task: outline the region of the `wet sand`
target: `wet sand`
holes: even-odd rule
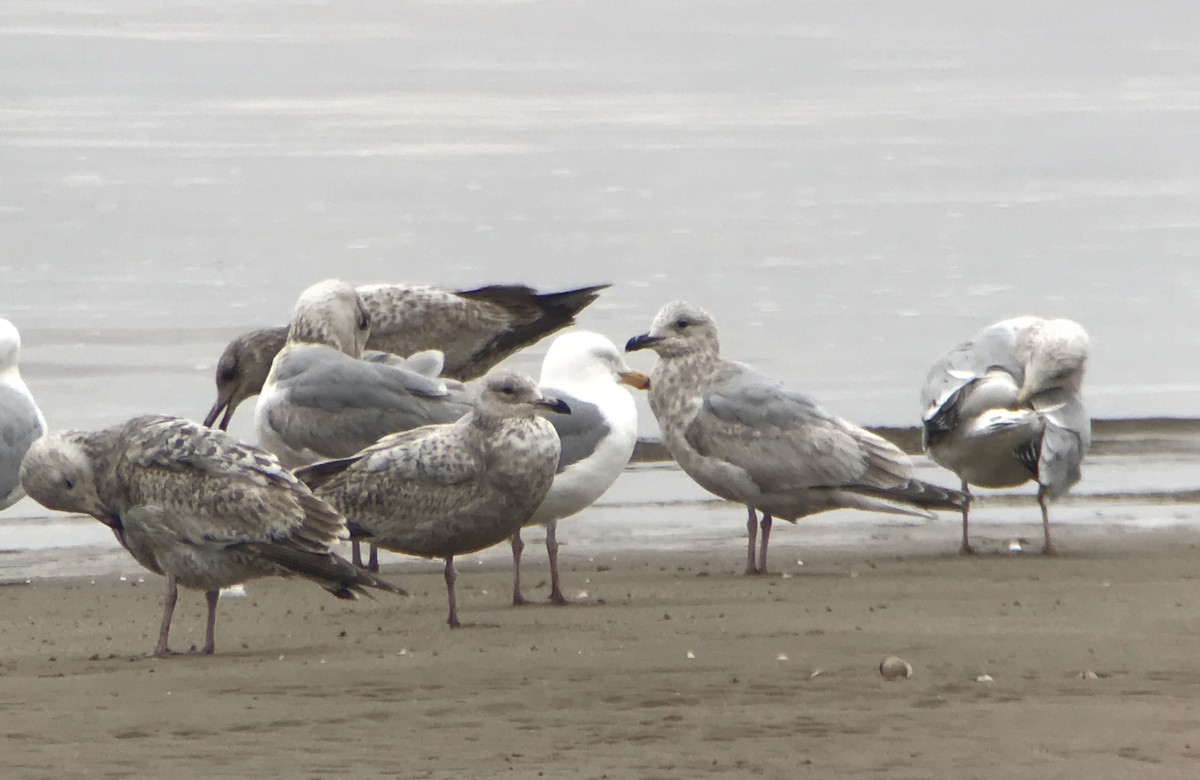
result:
[[[342,603],[303,581],[266,580],[249,583],[247,598],[225,598],[220,605],[216,657],[148,658],[157,629],[164,583],[157,576],[35,580],[0,592],[0,701],[4,711],[7,777],[491,777],[683,778],[705,775],[784,777],[1193,777],[1200,758],[1195,706],[1199,696],[1196,540],[1191,530],[1139,531],[1093,523],[1057,527],[1058,557],[999,553],[1014,534],[1037,540],[1038,526],[980,525],[977,540],[990,553],[969,559],[956,554],[956,525],[948,521],[917,525],[875,524],[850,545],[826,534],[822,525],[779,528],[773,539],[773,576],[742,577],[742,544],[734,535],[701,551],[590,554],[587,549],[563,548],[565,588],[587,600],[570,607],[508,607],[510,572],[502,554],[461,567],[460,614],[475,627],[448,630],[440,567],[433,562],[386,567],[414,596]],[[181,650],[202,639],[202,598],[189,592],[180,599],[172,645]],[[531,543],[526,573],[528,596],[545,597],[544,552]],[[912,679],[884,682],[876,667],[890,653],[915,667]]]

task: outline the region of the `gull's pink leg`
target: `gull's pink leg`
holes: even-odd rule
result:
[[[552,587],[550,597],[551,602],[558,605],[565,605],[571,603],[561,592],[558,565],[558,550],[559,546],[556,537],[556,521],[552,521],[546,525],[546,545],[550,567]]]
[[[758,527],[758,519],[754,508],[748,505],[748,519],[747,523],[748,539],[748,547],[747,562],[745,574],[752,575],[757,573],[757,569],[755,561],[756,547],[756,542]]]
[[[522,554],[525,546],[521,536],[521,532],[518,528],[513,534],[511,538],[511,545],[514,568],[513,589],[512,602],[514,606],[524,605],[528,603],[522,593],[520,581],[520,566]]]
[[[757,570],[757,574],[767,574],[767,555],[768,545],[772,524],[772,517],[764,511],[761,521],[761,534],[759,564]]]
[[[969,555],[975,552],[969,542],[968,527],[970,502],[969,499],[970,495],[968,483],[964,480],[962,483],[962,490],[968,497],[968,501],[964,506],[962,512],[963,521],[962,524],[962,539],[961,554]]]
[[[214,589],[205,592],[206,601],[208,609],[205,638],[205,644],[203,650],[204,654],[213,654],[215,650],[215,631],[216,611],[220,593],[219,589]]]
[[[448,593],[449,609],[448,625],[452,628],[457,628],[461,626],[457,616],[455,587],[456,575],[453,564],[453,556],[447,556],[445,559],[444,576]]]
[[[168,575],[167,580],[168,585],[158,643],[154,655],[158,657],[163,657],[169,655],[168,638],[173,612],[177,601],[178,591],[174,576]]]

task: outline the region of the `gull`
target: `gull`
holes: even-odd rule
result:
[[[578,513],[592,504],[610,487],[630,460],[637,438],[637,413],[633,397],[619,385],[626,384],[644,391],[650,384],[646,376],[629,368],[615,345],[602,335],[586,331],[574,331],[555,337],[544,358],[539,382],[542,392],[566,402],[572,411],[570,415],[551,415],[549,419],[560,438],[562,454],[549,493],[524,526],[543,525],[546,529],[546,543],[551,575],[551,603],[568,604],[561,590],[557,560],[558,545],[556,531],[558,521]],[[524,545],[519,528],[511,537],[514,566],[513,605],[528,603],[520,590],[520,564]]]
[[[256,407],[256,425],[260,446],[277,455],[288,469],[323,460],[351,456],[385,435],[433,423],[451,422],[466,413],[470,405],[469,393],[457,382],[445,382],[427,373],[441,366],[429,351],[413,357],[414,364],[425,372],[409,370],[407,361],[392,360],[389,353],[375,352],[362,361],[371,321],[361,297],[353,287],[336,280],[327,280],[305,289],[297,303],[284,346],[274,358]],[[372,547],[367,569],[378,571],[377,551]],[[362,565],[358,542],[353,545],[353,563]]]
[[[648,333],[630,339],[625,350],[653,349],[660,359],[651,376],[649,400],[669,450],[682,469],[705,489],[723,498],[744,504],[748,511],[747,574],[766,574],[768,541],[773,516],[792,521],[818,512],[846,508],[933,517],[925,507],[961,509],[967,499],[963,494],[917,480],[908,457],[888,441],[830,413],[808,397],[747,366],[721,359],[716,324],[708,313],[695,305],[676,301],[660,309]],[[755,562],[756,509],[762,512],[760,557]]]
[[[261,446],[277,455],[286,467],[293,468],[318,461],[350,456],[388,434],[429,424],[455,421],[469,409],[469,400],[438,379],[394,365],[360,360],[371,322],[356,290],[345,283],[329,280],[305,289],[296,306],[285,347],[276,355],[256,408],[256,426]]]
[[[403,594],[402,590],[355,567],[330,551],[331,544],[347,535],[344,517],[299,482],[274,456],[241,443],[228,434],[179,418],[151,415],[95,432],[66,431],[47,434],[31,446],[21,468],[21,481],[29,496],[49,509],[88,514],[111,528],[120,544],[144,567],[167,578],[168,588],[155,656],[169,655],[168,635],[179,586],[204,591],[208,608],[204,654],[214,653],[216,608],[220,589],[258,577],[297,574],[313,580],[340,599],[353,599],[367,587]]]
[[[454,557],[487,548],[510,538],[541,504],[551,486],[560,453],[559,438],[550,422],[536,414],[540,408],[569,414],[569,407],[560,400],[543,395],[531,379],[510,371],[496,371],[486,376],[474,408],[455,423],[429,426],[388,436],[354,456],[319,463],[296,470],[296,475],[346,516],[352,535],[368,538],[385,549],[417,556],[442,558],[449,605],[448,625],[460,627],[456,606]]]
[[[25,495],[20,483],[19,471],[22,460],[32,443],[46,432],[45,420],[31,393],[21,377],[18,366],[21,347],[20,333],[9,320],[0,318],[0,511],[12,505]]]
[[[521,285],[496,285],[458,291],[420,285],[370,285],[357,288],[372,322],[367,349],[403,355],[433,349],[444,353],[443,377],[463,381],[481,376],[511,354],[571,324],[578,312],[596,300],[606,284],[544,294]],[[275,356],[287,341],[287,326],[250,331],[233,339],[224,350],[216,369],[217,398],[204,423],[212,426],[220,418],[219,428],[226,429],[238,404],[261,391]]]
[[[1064,495],[1081,478],[1081,465],[1091,442],[1090,419],[1080,396],[1086,366],[1089,337],[1076,321],[1027,316],[1000,321],[983,329],[975,337],[946,354],[930,368],[921,396],[923,414],[923,446],[933,460],[958,475],[967,494],[971,485],[993,488],[1018,486],[1032,479],[1038,483],[1037,499],[1042,515],[1044,538],[1043,553],[1052,553],[1047,501]],[[962,553],[973,553],[968,534],[969,506],[963,506]]]

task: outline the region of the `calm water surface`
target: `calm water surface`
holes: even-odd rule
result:
[[[646,329],[658,306],[676,297],[694,300],[719,317],[725,351],[806,390],[839,414],[864,423],[911,424],[918,420],[917,391],[929,363],[987,322],[1025,312],[1075,317],[1093,334],[1087,397],[1096,416],[1200,415],[1200,365],[1195,348],[1200,316],[1200,92],[1200,6],[1191,0],[1095,7],[1066,2],[619,2],[107,2],[9,0],[0,9],[0,313],[18,323],[27,341],[23,371],[54,427],[99,427],[147,410],[200,417],[212,402],[212,368],[227,338],[247,328],[285,322],[300,290],[323,277],[468,286],[508,280],[550,289],[605,281],[614,286],[582,321],[619,342]],[[535,373],[541,349],[513,360]],[[233,430],[250,436],[250,410],[242,410]]]

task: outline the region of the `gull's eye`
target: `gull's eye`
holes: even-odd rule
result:
[[[64,484],[66,489],[70,490],[74,488],[74,480],[68,478],[64,478]]]
[[[514,394],[515,391],[513,387],[509,385],[505,385],[502,390],[503,393],[510,396]]]
[[[680,330],[686,329],[690,323],[684,319],[680,319],[675,322],[675,327]]]

